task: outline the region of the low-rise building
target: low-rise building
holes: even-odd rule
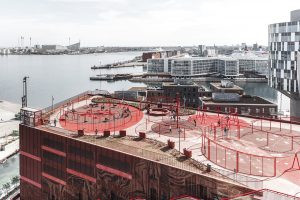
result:
[[[196,108],[198,107],[200,102],[199,99],[199,87],[197,84],[190,82],[181,80],[177,80],[173,83],[163,83],[162,87],[164,94],[164,95],[167,99],[171,99],[176,100],[178,94],[178,98],[180,98],[180,104],[185,106],[186,107]]]
[[[148,59],[152,59],[167,58],[179,55],[179,51],[175,50],[173,51],[162,51],[148,52],[144,52],[142,55],[142,62],[147,62]]]
[[[211,97],[200,98],[201,100],[202,105],[204,109],[222,112],[229,113],[235,113],[245,115],[260,116],[267,117],[274,116],[275,118],[277,111],[277,105],[262,98],[257,96],[243,95],[239,95],[235,93],[213,93]]]
[[[240,95],[243,95],[244,93],[244,89],[236,85],[235,86],[232,82],[225,80],[220,81],[222,82],[218,82],[210,83],[210,87],[212,92],[215,93],[236,93]]]

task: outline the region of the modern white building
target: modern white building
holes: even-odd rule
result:
[[[273,24],[269,25],[268,29],[269,33],[269,47],[270,51],[269,56],[270,70],[269,85],[285,94],[291,98],[291,116],[300,116],[300,100],[299,96],[300,82],[300,68],[299,64],[300,60],[299,54],[300,32],[300,10],[296,10],[291,12],[290,22],[285,22]]]
[[[243,57],[239,58],[227,57],[182,57],[178,58],[170,58],[162,59],[164,58],[152,59],[148,59],[147,64],[147,73],[169,73],[173,76],[178,77],[183,77],[204,76],[214,74],[220,74],[228,77],[237,76],[241,74],[248,73],[255,73],[264,75],[268,75],[268,58],[254,57],[247,58]]]
[[[242,58],[237,60],[239,60],[239,72],[242,74],[251,73],[255,73],[263,75],[268,75],[268,58]]]
[[[233,58],[200,57],[189,57],[185,58],[181,57],[180,58],[156,59],[148,59],[147,64],[147,73],[169,73],[173,76],[178,77],[188,77],[203,76],[213,74],[220,74],[226,76],[238,76],[239,74],[238,60]]]
[[[147,62],[147,72],[150,73],[171,73],[171,69],[172,59],[170,58],[155,58],[153,59],[148,59]]]

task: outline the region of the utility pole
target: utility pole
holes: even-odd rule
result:
[[[179,125],[179,112],[180,104],[179,93],[176,93],[176,107],[177,121],[177,128],[178,132],[179,146],[179,153],[180,151],[180,133],[181,131]]]
[[[115,135],[115,114],[113,114],[114,126],[114,137]]]
[[[186,99],[185,95],[183,98],[184,102],[184,110],[185,112]]]
[[[54,111],[54,97],[52,95],[52,115]]]
[[[102,81],[100,79],[99,84],[100,84],[99,86],[99,90],[101,93],[101,83]],[[99,76],[101,79],[101,68],[99,70]],[[100,64],[99,67],[101,67],[101,62],[100,60]]]
[[[27,107],[27,79],[30,77],[26,76],[23,78],[23,89],[22,104],[22,108]]]
[[[180,108],[179,103],[180,105],[179,98],[179,93],[176,93],[176,108],[177,106],[176,110],[177,114],[176,112],[177,116],[177,130],[179,127],[179,106]]]

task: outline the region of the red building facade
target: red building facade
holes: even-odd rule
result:
[[[47,130],[43,128],[32,127],[20,124],[20,164],[21,186],[21,199],[29,200],[42,199],[93,199],[99,199],[103,200],[110,199],[127,199],[138,197],[149,199],[167,199],[184,194],[192,195],[199,198],[210,199],[216,196],[223,197],[230,195],[239,194],[250,190],[241,186],[225,182],[168,166],[158,162],[153,161],[108,148],[98,146],[80,139],[58,134],[51,130]]]

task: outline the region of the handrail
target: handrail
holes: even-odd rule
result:
[[[291,195],[276,191],[269,189],[260,189],[262,190],[257,190],[242,194],[237,195],[232,197],[224,198],[220,199],[223,200],[231,200],[236,199],[242,197],[248,196],[250,195],[254,195],[258,193],[268,192],[273,193],[276,195],[284,196],[285,197],[296,200],[300,200],[300,197],[298,197]],[[263,194],[258,194],[259,196],[263,196]]]

